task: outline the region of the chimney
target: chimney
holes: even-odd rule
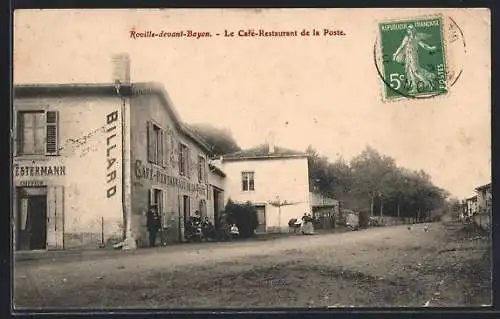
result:
[[[112,64],[113,70],[112,77],[113,83],[130,84],[130,59],[128,53],[121,53],[112,55]]]
[[[268,148],[268,152],[269,154],[273,154],[275,151],[275,136],[274,132],[270,132],[267,139]]]

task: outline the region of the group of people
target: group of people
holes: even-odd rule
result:
[[[162,231],[162,225],[160,215],[158,211],[158,206],[153,204],[149,208],[146,214],[146,218],[147,220],[146,225],[149,236],[149,247],[155,247],[157,239],[158,233]],[[196,211],[194,216],[190,216],[190,218],[185,221],[184,229],[186,230],[193,226],[193,224],[200,225],[204,229],[213,229],[214,227],[207,215],[204,219],[201,218],[199,211]],[[239,230],[236,224],[233,223],[228,229],[230,236],[234,238],[239,236]],[[164,240],[164,234],[162,234],[162,244]]]
[[[314,224],[313,222],[314,220],[311,214],[305,213],[304,214],[301,219],[299,219],[293,218],[289,220],[288,224],[291,230],[296,233],[299,232],[306,235],[314,234]]]

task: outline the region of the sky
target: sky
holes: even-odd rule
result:
[[[210,123],[217,127],[229,129],[242,149],[263,143],[273,131],[277,145],[303,151],[310,144],[333,162],[341,156],[348,160],[359,153],[368,145],[395,159],[398,165],[412,169],[423,169],[431,175],[434,183],[460,198],[472,195],[474,187],[491,181],[491,96],[490,15],[487,9],[279,9],[265,10],[219,9],[187,10],[173,9],[135,10],[17,10],[14,16],[14,44],[13,69],[14,83],[108,83],[112,81],[111,54],[127,52],[131,59],[131,78],[133,82],[157,81],[164,85],[183,121],[190,123]],[[447,51],[451,69],[463,72],[448,94],[424,100],[404,99],[394,102],[383,102],[381,81],[378,76],[373,53],[378,33],[377,24],[382,21],[428,15],[440,13],[453,19],[463,32],[467,50],[450,44]],[[130,31],[169,31],[190,30],[224,34],[225,30],[234,31],[251,29],[280,30],[344,30],[345,36],[330,36],[278,38],[230,37],[216,36],[209,38],[130,38]]]

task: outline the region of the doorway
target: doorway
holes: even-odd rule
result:
[[[221,194],[221,192],[217,189],[213,188],[213,196],[214,216],[214,224],[216,228],[220,228],[221,227],[220,222],[220,214],[219,214],[221,209],[220,206],[219,197]]]
[[[28,190],[22,188],[18,193],[19,197],[19,201],[17,217],[17,250],[38,250],[47,248],[47,197],[45,188],[37,189],[33,188]]]
[[[257,213],[258,225],[256,229],[256,232],[259,233],[265,233],[267,229],[266,228],[266,211],[265,206],[255,206],[255,209]]]
[[[189,196],[184,195],[183,198],[183,209],[184,221],[185,223],[188,219],[190,215],[190,200]]]

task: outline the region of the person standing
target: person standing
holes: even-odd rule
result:
[[[302,233],[305,235],[310,235],[314,234],[313,219],[311,215],[306,213],[303,217],[303,224]]]
[[[157,232],[160,230],[161,224],[160,218],[158,213],[157,206],[155,205],[151,205],[147,213],[147,229],[149,233],[149,245],[150,247],[154,247],[156,246],[156,242]]]

